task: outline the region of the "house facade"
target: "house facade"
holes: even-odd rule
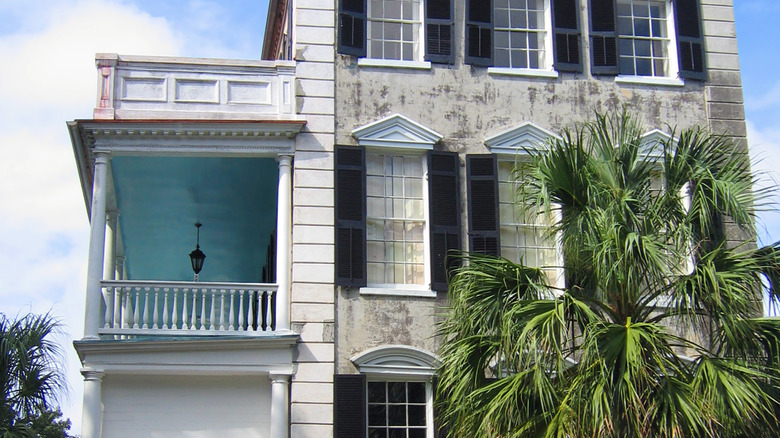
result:
[[[599,111],[629,109],[647,128],[647,148],[677,129],[698,125],[733,136],[744,154],[746,133],[732,1],[728,0],[270,0],[262,61],[215,60],[97,55],[98,95],[93,118],[68,123],[91,224],[84,338],[75,342],[85,380],[83,437],[161,436],[338,437],[437,437],[432,400],[439,345],[435,326],[447,301],[446,252],[456,249],[496,254],[544,267],[552,283],[562,281],[559,250],[542,232],[556,217],[525,218],[512,208],[511,168],[524,152]],[[206,255],[202,270],[195,275],[188,258],[197,245]]]

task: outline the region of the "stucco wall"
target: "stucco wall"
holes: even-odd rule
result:
[[[744,111],[731,0],[703,0],[701,9],[709,80],[703,82],[689,80],[682,86],[630,84],[616,83],[614,76],[590,76],[587,41],[582,40],[584,74],[561,73],[558,78],[525,77],[488,74],[485,67],[474,67],[463,64],[464,1],[455,0],[455,39],[456,61],[454,65],[433,64],[430,70],[359,66],[357,58],[337,54],[335,67],[336,99],[336,144],[357,144],[351,133],[354,129],[398,112],[440,133],[444,138],[435,148],[466,153],[489,153],[483,140],[495,134],[529,121],[553,132],[593,118],[594,112],[619,111],[624,105],[637,116],[646,129],[684,129],[695,125],[707,127],[718,133],[729,133],[746,151]],[[436,299],[359,296],[357,288],[337,289],[336,316],[337,373],[355,373],[350,357],[370,348],[390,344],[407,344],[436,353],[439,347],[433,336],[438,313],[436,306],[447,302],[443,293]],[[580,20],[587,31],[587,2],[581,2]],[[467,222],[466,213],[461,211],[463,228]],[[465,199],[465,184],[461,183],[462,199]]]

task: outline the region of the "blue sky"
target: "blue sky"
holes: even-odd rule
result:
[[[82,387],[78,360],[69,342],[82,334],[88,236],[88,223],[66,127],[66,120],[91,118],[96,94],[94,56],[98,51],[125,54],[257,59],[260,55],[268,0],[0,0],[0,123],[0,145],[4,156],[0,163],[0,275],[5,285],[0,290],[0,312],[13,316],[21,313],[50,311],[62,320],[67,335],[61,336],[71,384],[70,396],[62,401],[64,414],[74,422],[73,432],[80,431]],[[780,13],[780,3],[775,0],[734,0],[751,150],[761,160],[755,168],[774,172],[780,164],[780,32],[775,22]],[[780,215],[764,213],[758,237],[765,243],[780,239]]]

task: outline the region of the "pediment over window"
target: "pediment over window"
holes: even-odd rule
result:
[[[521,154],[528,150],[540,150],[545,148],[545,142],[550,138],[560,138],[559,136],[531,122],[526,122],[519,125],[487,138],[484,142],[490,149],[492,153],[505,154]]]
[[[663,158],[664,148],[664,144],[672,140],[675,144],[677,140],[675,139],[669,134],[658,129],[654,129],[643,134],[641,137],[639,152],[641,156],[645,156],[652,159],[659,159]]]
[[[393,148],[414,149],[433,150],[433,145],[441,140],[443,136],[429,128],[402,115],[396,114],[355,129],[351,132],[360,146],[388,147]]]
[[[370,374],[392,374],[413,375],[432,376],[435,372],[437,365],[437,360],[434,355],[424,350],[412,347],[401,345],[390,345],[377,347],[366,351],[351,358],[352,361],[361,373]]]

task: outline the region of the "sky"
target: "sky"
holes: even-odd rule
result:
[[[72,433],[80,432],[82,388],[78,359],[70,342],[82,336],[89,225],[65,121],[91,118],[96,96],[95,53],[260,59],[268,0],[0,0],[0,151],[0,261],[0,313],[10,316],[50,312],[63,323],[63,333],[59,338],[65,356],[70,393],[60,401],[65,416],[73,422]],[[775,22],[780,12],[780,3],[775,0],[734,0],[750,148],[759,173],[766,173],[761,184],[765,187],[780,179],[773,174],[780,166],[780,44],[780,28]],[[780,240],[780,213],[761,212],[758,238],[764,244]]]

